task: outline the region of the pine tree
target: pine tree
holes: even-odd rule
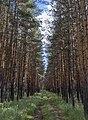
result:
[[[1,93],[1,102],[8,99],[9,100],[15,100],[13,99],[17,97],[17,99],[22,98],[25,94],[26,92],[27,96],[34,94],[34,92],[40,89],[39,82],[38,73],[43,74],[43,70],[42,53],[42,46],[41,41],[39,38],[40,33],[38,27],[38,22],[35,18],[34,16],[35,12],[35,6],[32,0],[25,0],[27,1],[22,0],[18,1],[19,0],[9,0],[7,1],[2,1],[1,4],[0,9],[1,11],[0,15],[3,17],[0,17],[0,42],[0,79],[1,89],[0,87]]]
[[[49,58],[48,56],[49,62],[46,74],[47,79],[48,79],[46,83],[46,89],[52,90],[53,92],[57,92],[62,94],[62,98],[68,102],[68,99],[71,98],[73,107],[75,107],[75,99],[77,96],[78,101],[82,100],[83,105],[84,103],[84,108],[85,114],[88,114],[87,105],[87,101],[88,97],[87,92],[88,88],[87,90],[88,83],[87,85],[88,73],[88,59],[87,61],[88,55],[88,50],[87,25],[87,2],[86,0],[80,1],[82,0],[68,0],[64,1],[60,0],[57,0],[56,3],[56,11],[54,15],[55,21],[54,19],[54,24],[55,28],[53,33],[52,40],[50,40],[51,44],[48,51],[49,51]]]

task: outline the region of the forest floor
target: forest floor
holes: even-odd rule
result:
[[[23,98],[22,100],[16,101],[16,100],[12,102],[8,102],[0,103],[0,120],[85,120],[84,118],[84,114],[83,107],[81,103],[77,104],[75,109],[73,109],[70,100],[68,104],[63,100],[62,99],[61,97],[53,93],[45,91],[41,91],[40,93],[37,93],[32,96],[31,96],[27,98]]]
[[[57,107],[54,107],[53,105],[52,106],[50,106],[50,108],[48,108],[48,112],[46,112],[46,110],[45,111],[43,107],[45,106],[42,104],[42,102],[37,106],[37,109],[35,110],[35,114],[34,114],[34,120],[65,120],[65,118],[63,117],[61,110],[58,109]],[[49,103],[48,103],[49,104]],[[43,106],[43,107],[42,107]],[[46,107],[46,106],[45,107]]]

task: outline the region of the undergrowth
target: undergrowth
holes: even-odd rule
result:
[[[40,104],[41,102],[41,108],[43,115],[44,120],[56,120],[56,116],[52,109],[53,108],[55,108],[59,109],[57,110],[62,112],[62,116],[64,116],[65,120],[85,120],[84,117],[84,113],[83,108],[81,103],[77,103],[76,107],[73,109],[71,104],[69,101],[68,105],[63,99],[62,101],[62,98],[55,94],[50,92],[42,91],[40,93],[36,93],[36,94],[30,97],[26,98],[23,99],[18,101],[8,102],[0,103],[0,120],[33,120],[34,118],[35,111],[39,103]]]

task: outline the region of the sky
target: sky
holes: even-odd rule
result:
[[[50,26],[52,26],[52,21],[54,20],[52,15],[52,11],[51,2],[53,0],[36,0],[36,4],[37,6],[41,11],[41,13],[36,17],[40,22],[41,20],[41,27],[39,28],[41,32],[42,36],[43,50],[43,55],[44,57],[43,58],[45,66],[45,70],[47,67],[47,63],[48,65],[47,60],[47,55],[46,51],[47,47],[46,49],[47,45],[48,43],[49,45],[48,35],[52,36],[51,35],[52,33],[50,29]]]
[[[36,0],[36,3],[37,7],[40,7],[38,8],[44,10],[41,12],[48,11],[48,6],[51,2],[53,0]]]

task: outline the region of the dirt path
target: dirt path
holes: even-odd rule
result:
[[[56,114],[56,120],[65,120],[63,116],[61,111],[55,107],[53,107],[51,111],[52,112]]]
[[[46,98],[45,101],[43,97],[43,100],[42,100],[39,102],[35,111],[34,118],[33,120],[66,120],[64,116],[63,115],[62,111],[55,105],[54,106],[54,102],[53,104],[49,98],[48,96],[47,98],[48,98],[46,103]]]
[[[42,111],[40,107],[36,109],[35,113],[34,120],[44,120],[43,117]],[[52,114],[52,112],[56,114],[56,120],[65,120],[63,116],[62,115],[61,110],[60,112],[57,108],[53,108],[51,111]]]
[[[35,112],[34,120],[44,120],[44,119],[41,107],[43,105],[39,104]],[[56,119],[54,120],[65,120],[63,116],[61,111],[59,110],[58,109],[58,108],[52,106],[52,109],[50,110],[52,115],[52,113],[55,113],[56,117]]]
[[[41,106],[38,106],[35,112],[34,120],[44,120],[43,117],[42,111],[40,107]]]

